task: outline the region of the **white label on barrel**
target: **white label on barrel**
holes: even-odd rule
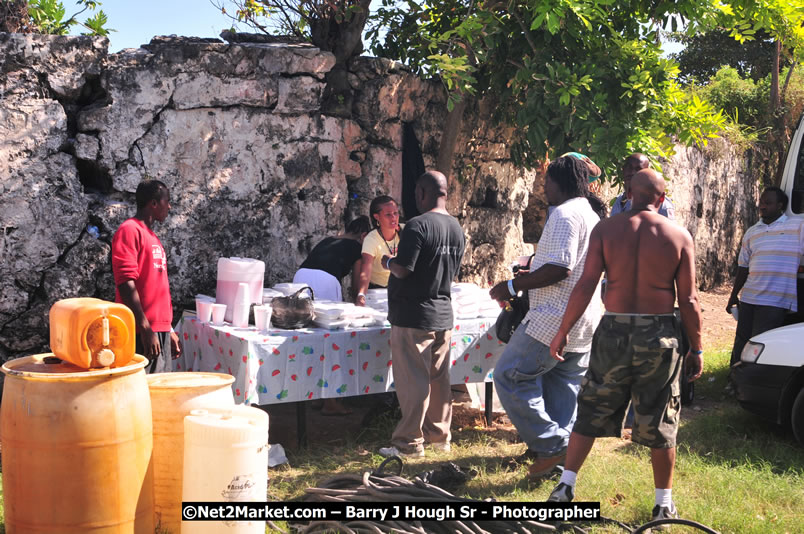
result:
[[[247,475],[236,475],[221,493],[222,497],[227,501],[249,501],[256,485],[253,475],[249,474]]]

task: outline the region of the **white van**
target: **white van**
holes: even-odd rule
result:
[[[804,322],[804,267],[804,256],[799,268],[798,279],[798,313],[791,316],[791,324],[759,334],[751,338],[741,353],[741,360],[732,368],[732,376],[735,382],[737,398],[743,408],[782,425],[790,425],[797,440],[804,446]],[[804,218],[804,115],[788,150],[781,187],[790,198],[785,214],[789,217]]]

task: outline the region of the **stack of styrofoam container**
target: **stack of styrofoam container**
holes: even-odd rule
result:
[[[378,288],[374,289],[368,289],[366,293],[366,306],[376,310],[383,311],[387,314],[388,308],[388,293],[386,288]]]
[[[496,316],[499,312],[499,304],[489,296],[488,290],[471,283],[457,283],[452,285],[451,290],[453,312],[456,319],[470,319],[480,317],[487,317]]]
[[[348,308],[353,305],[349,303],[344,303],[324,301],[314,301],[314,310],[315,314],[314,321],[314,325],[320,328],[332,329],[345,328],[350,324],[349,318],[345,317],[345,313]]]

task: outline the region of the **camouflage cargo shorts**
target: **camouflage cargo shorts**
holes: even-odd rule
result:
[[[589,437],[620,436],[629,400],[633,401],[635,416],[631,440],[655,449],[675,447],[680,411],[680,375],[682,359],[678,353],[679,323],[672,315],[645,315],[605,314],[594,335],[589,368],[582,382],[578,400],[578,414],[573,431]]]

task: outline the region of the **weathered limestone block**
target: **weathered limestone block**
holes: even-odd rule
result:
[[[80,133],[76,135],[75,142],[75,154],[78,159],[87,160],[95,160],[99,154],[100,146],[98,139],[93,136]]]
[[[67,119],[63,108],[57,101],[41,99],[39,85],[27,86],[30,98],[20,94],[4,99],[0,111],[0,207],[0,256],[3,260],[0,264],[0,325],[10,325],[15,318],[30,314],[30,308],[36,306],[36,296],[44,273],[56,263],[61,255],[78,237],[86,219],[86,200],[83,196],[72,156],[58,151],[67,139]],[[32,319],[38,328],[43,326]]]
[[[278,98],[275,110],[275,113],[280,113],[287,114],[316,112],[320,107],[325,84],[315,78],[307,76],[296,76],[291,78],[281,77],[278,82]]]
[[[745,230],[758,220],[757,202],[759,197],[759,183],[748,174],[750,170],[741,156],[721,139],[716,139],[703,151],[694,147],[676,146],[676,153],[670,161],[662,166],[665,176],[670,179],[672,195],[677,218],[690,231],[695,241],[698,284],[703,287],[710,287],[730,280],[729,273],[735,268],[737,256]]]
[[[277,78],[269,78],[245,79],[239,78],[223,79],[199,73],[177,75],[173,103],[174,108],[179,110],[206,107],[223,107],[239,105],[268,108],[277,104]]]
[[[111,249],[109,244],[84,233],[75,245],[66,253],[63,261],[57,264],[45,274],[43,281],[43,287],[51,304],[61,299],[70,298],[80,295],[96,295],[96,285],[95,276],[107,267],[110,260]],[[105,299],[114,301],[114,293]]]
[[[18,310],[16,314],[9,320],[4,320],[3,325],[0,329],[0,345],[7,347],[12,354],[24,355],[43,351],[49,342],[48,316],[51,303],[35,300],[33,304]]]
[[[367,197],[368,201],[379,195],[389,195],[399,200],[402,194],[402,184],[401,151],[371,144],[366,153],[366,160],[362,165],[363,175],[356,183],[354,189]]]
[[[157,68],[152,67],[145,56],[138,61],[132,61],[130,65],[120,66],[112,66],[102,74],[101,83],[108,93],[110,102],[108,105],[88,108],[81,111],[78,117],[78,130],[84,132],[97,132],[101,147],[100,158],[101,165],[108,170],[114,169],[118,163],[126,161],[131,147],[159,120],[159,113],[168,106],[175,87],[175,78]]]
[[[14,171],[5,181],[5,190],[0,203],[0,223],[5,233],[5,257],[1,268],[4,273],[30,281],[38,280],[40,273],[53,264],[65,248],[76,240],[86,220],[86,208],[88,203],[82,192],[71,157],[65,154],[55,154],[47,159],[34,162],[26,168]]]
[[[523,241],[517,213],[503,212],[487,208],[475,208],[471,207],[466,209],[465,214],[461,221],[464,231],[469,237],[460,277],[462,281],[471,281],[485,286],[489,286],[501,280],[510,278],[511,273],[507,266],[525,252],[526,247]]]
[[[272,43],[248,45],[250,48],[261,49],[265,51],[260,66],[267,73],[285,73],[289,74],[304,73],[323,76],[332,69],[335,62],[335,56],[328,52],[321,52],[318,48],[303,44],[289,44]]]
[[[131,193],[135,193],[137,187],[140,182],[146,179],[147,173],[143,165],[138,166],[127,162],[119,166],[117,170],[112,176],[112,187],[117,191]]]
[[[89,76],[96,76],[100,73],[108,46],[108,40],[104,37],[95,37],[53,36],[37,34],[16,34],[0,33],[0,72],[5,73],[0,79],[0,93],[26,91],[27,84],[13,83],[23,78],[32,83],[36,78],[36,74],[44,75],[50,88],[57,94],[63,97],[72,98],[78,97]]]
[[[20,185],[5,192],[0,200],[0,225],[3,234],[2,259],[0,268],[0,343],[15,351],[37,346],[38,340],[43,339],[47,330],[46,314],[41,314],[38,310],[45,305],[45,313],[52,302],[42,291],[43,276],[57,265],[61,256],[79,236],[85,224],[87,203],[81,192],[71,157],[65,154],[56,154],[43,161],[34,162],[27,168],[11,176],[5,183],[16,182]]]
[[[41,158],[57,152],[67,138],[66,126],[67,118],[61,105],[54,100],[27,99],[13,98],[4,101],[0,111],[0,169],[7,170],[27,167],[31,162],[30,158]]]

